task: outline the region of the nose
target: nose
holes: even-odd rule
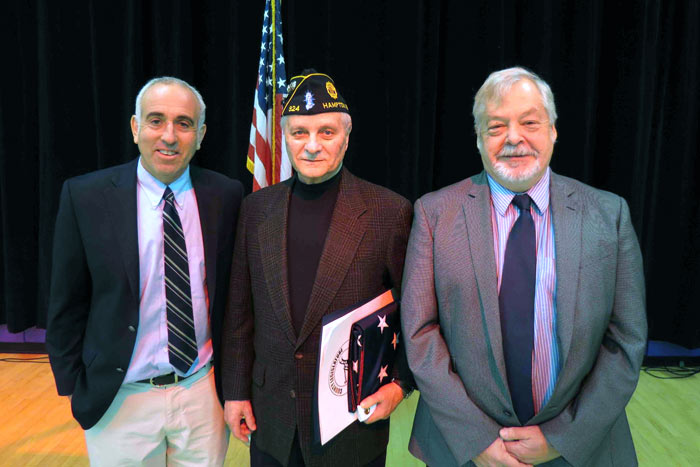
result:
[[[175,144],[177,141],[173,122],[167,122],[161,138],[164,143],[171,146]]]
[[[509,144],[515,145],[519,144],[523,139],[519,127],[517,123],[511,123],[507,126],[507,133],[506,137]]]
[[[309,140],[307,142],[305,146],[305,151],[310,155],[314,155],[318,154],[321,150],[322,148],[318,141],[317,140],[316,136],[312,134],[312,135],[309,136]]]

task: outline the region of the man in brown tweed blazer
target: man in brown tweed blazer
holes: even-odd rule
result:
[[[282,123],[288,155],[296,173],[291,179],[253,193],[244,200],[233,259],[230,289],[223,336],[223,386],[226,420],[236,437],[245,443],[251,434],[251,465],[344,466],[384,465],[389,432],[388,418],[410,388],[411,377],[404,359],[400,359],[392,376],[397,379],[361,402],[364,408],[377,403],[376,411],[366,423],[355,422],[322,447],[313,439],[313,396],[322,319],[324,315],[373,297],[387,289],[400,286],[405,252],[412,215],[411,203],[391,191],[355,177],[342,164],[352,126],[348,108],[329,77],[315,72],[292,78],[284,110]]]

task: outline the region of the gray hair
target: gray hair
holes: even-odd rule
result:
[[[553,94],[549,85],[541,78],[533,72],[521,67],[514,67],[491,73],[476,94],[473,107],[474,127],[477,134],[477,146],[482,150],[482,140],[481,135],[485,129],[487,122],[486,108],[489,103],[499,104],[504,95],[511,89],[514,84],[524,79],[532,81],[537,87],[539,91],[551,125],[555,125],[557,118],[557,114]]]
[[[341,122],[346,130],[346,135],[349,133],[352,126],[352,122],[351,117],[349,113],[341,112],[337,112],[342,114],[341,117]],[[287,124],[289,115],[281,116],[280,125],[283,130],[284,130]]]
[[[178,78],[167,76],[153,78],[141,88],[136,98],[135,105],[135,118],[138,125],[140,128],[142,108],[142,99],[146,92],[153,86],[158,84],[169,85],[179,85],[192,92],[196,99],[198,104],[197,125],[198,134],[200,134],[205,122],[205,114],[206,106],[202,97],[198,90],[188,83]]]

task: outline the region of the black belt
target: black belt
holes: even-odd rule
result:
[[[185,380],[198,372],[193,373],[192,375],[186,376],[180,376],[174,372],[169,374],[161,375],[156,377],[140,380],[135,382],[140,383],[149,384],[153,386],[164,386],[176,383]]]

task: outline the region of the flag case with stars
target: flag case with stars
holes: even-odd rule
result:
[[[398,345],[400,329],[399,310],[396,300],[369,315],[353,323],[351,330],[348,360],[348,408],[349,412],[355,412],[360,402],[365,398],[376,392],[382,386],[391,382],[391,375],[396,356]]]
[[[350,335],[354,324],[398,301],[398,293],[393,289],[343,309],[335,311],[323,317],[315,380],[313,411],[315,441],[323,445],[329,441],[351,424],[359,419],[357,412],[348,412],[348,396],[350,381],[351,366],[349,359]],[[387,378],[382,378],[382,382],[388,382]],[[365,362],[370,358],[365,355]],[[384,333],[388,331],[382,326]]]

